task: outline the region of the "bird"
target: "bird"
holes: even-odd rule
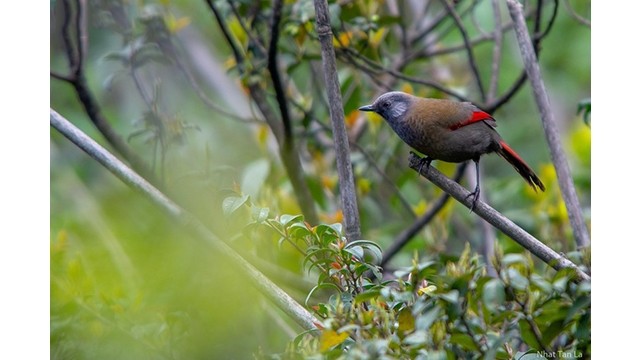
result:
[[[473,198],[471,208],[473,210],[480,194],[479,164],[482,154],[496,153],[509,162],[533,189],[545,191],[544,184],[526,162],[504,141],[496,130],[496,121],[492,116],[471,103],[445,99],[422,98],[398,90],[381,94],[372,104],[359,107],[360,111],[376,113],[383,117],[400,138],[411,147],[426,156],[421,159],[419,174],[425,165],[428,169],[433,160],[457,163],[473,160],[476,168],[476,188],[467,196]]]

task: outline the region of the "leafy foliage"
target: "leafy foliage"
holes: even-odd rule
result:
[[[520,253],[496,254],[493,264],[498,277],[489,276],[481,259],[467,247],[457,260],[419,262],[416,257],[411,266],[395,271],[393,280],[371,282],[360,269],[375,269],[376,262],[364,263],[361,251],[348,251],[344,241],[332,226],[320,225],[311,229],[298,217],[287,216],[284,221],[268,221],[271,227],[290,230],[294,239],[311,238],[317,240],[309,243],[308,255],[327,254],[324,262],[314,262],[313,266],[320,270],[319,283],[309,294],[329,283],[336,292],[324,301],[311,306],[323,320],[319,337],[305,332],[296,338],[286,352],[272,357],[284,359],[312,358],[347,359],[378,358],[400,359],[463,358],[505,359],[521,358],[524,353],[570,354],[581,357],[590,357],[590,302],[591,288],[589,282],[575,282],[572,273],[567,271],[538,273],[531,258]],[[363,242],[376,255],[377,246],[369,242]],[[354,257],[345,265],[340,264],[347,259],[346,252]]]

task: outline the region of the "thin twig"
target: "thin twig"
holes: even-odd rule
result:
[[[544,3],[543,0],[538,0],[534,18],[534,34],[532,38],[532,44],[536,56],[538,57],[541,42],[549,33],[556,18],[558,11],[558,0],[555,1],[552,15],[550,18],[544,31],[541,31],[542,12]],[[524,69],[517,79],[512,85],[509,90],[492,102],[483,107],[483,110],[492,113],[509,101],[522,87],[525,83],[527,76],[526,72]]]
[[[357,142],[350,140],[349,145],[362,154],[369,165],[374,170],[396,195],[409,216],[416,218],[416,216],[410,205],[396,185],[384,170],[379,167],[375,159],[361,146]],[[331,134],[331,127],[321,121],[312,115],[309,115],[313,122],[319,125],[323,131]],[[302,106],[294,101],[293,104],[302,111],[305,111]]]
[[[327,96],[330,104],[329,111],[332,122],[332,128],[334,139],[337,167],[339,178],[340,190],[347,240],[351,241],[359,239],[361,235],[359,213],[357,203],[350,153],[349,142],[345,125],[343,104],[341,95],[333,43],[333,35],[330,24],[329,11],[327,0],[314,0],[316,16],[316,28],[321,46],[321,52]]]
[[[452,4],[447,0],[442,0],[443,5],[444,5],[453,19],[460,32],[464,42],[469,64],[475,79],[478,90],[481,98],[485,102],[486,99],[484,85],[483,87],[481,76],[477,65],[475,59],[473,52],[472,46],[470,42],[469,37],[460,17],[455,10]]]
[[[72,85],[90,120],[114,149],[121,155],[138,171],[151,181],[156,183],[154,173],[148,166],[127,144],[115,131],[104,116],[98,103],[88,85],[84,73],[84,56],[86,55],[87,41],[86,4],[84,0],[77,0],[75,10],[70,4],[70,0],[63,1],[65,13],[63,24],[63,42],[69,63],[70,75],[62,75],[55,73],[50,73],[54,78],[65,81]],[[72,14],[76,10],[75,27]],[[71,32],[75,28],[75,37]]]
[[[86,0],[76,0],[76,34],[77,40],[76,40],[78,56],[77,71],[82,71],[84,68],[84,62],[86,58],[87,54],[88,44],[88,36],[87,31],[88,27],[87,4]]]
[[[569,13],[571,17],[578,21],[579,23],[588,27],[591,27],[591,21],[581,16],[575,11],[574,10],[569,2],[569,0],[563,0],[565,6]]]
[[[578,280],[590,280],[590,276],[569,260],[557,253],[546,245],[524,230],[500,213],[482,201],[477,201],[472,211],[491,224],[506,235],[514,240],[550,266],[558,270],[566,268],[574,270]],[[473,199],[469,196],[469,192],[458,184],[448,178],[431,165],[426,171],[419,173],[443,190],[448,193],[460,203],[471,209]],[[409,167],[419,172],[422,165],[421,157],[412,152],[409,158]]]
[[[180,225],[185,227],[188,232],[211,246],[222,255],[229,259],[228,263],[235,267],[237,271],[247,276],[251,283],[277,306],[287,314],[303,328],[307,330],[317,329],[321,325],[316,318],[235,251],[213,233],[194,216],[182,208],[94,141],[63,117],[53,110],[50,110],[50,125],[57,130],[124,182],[153,202],[163,210]]]
[[[77,74],[79,69],[78,62],[79,55],[77,51],[77,46],[72,39],[71,28],[72,30],[72,14],[73,10],[70,4],[70,0],[64,0],[63,3],[64,14],[63,21],[62,35],[63,43],[68,60],[70,72],[73,76]]]
[[[278,70],[277,58],[278,42],[280,32],[279,27],[281,17],[281,13],[283,4],[282,0],[274,0],[272,12],[271,37],[268,50],[268,62],[267,66],[270,74],[274,89],[283,124],[284,134],[284,144],[288,147],[288,151],[292,151],[294,141],[292,131],[292,127],[285,93],[282,84],[280,74]]]
[[[298,203],[307,221],[318,224],[319,220],[314,201],[309,188],[306,183],[304,174],[298,153],[288,142],[292,140],[290,136],[288,141],[285,135],[284,121],[279,121],[279,117],[273,111],[267,99],[267,96],[263,88],[257,82],[250,82],[248,86],[250,94],[265,119],[276,139],[279,146],[279,154],[291,183]],[[237,64],[245,64],[243,54],[227,26],[227,24],[212,0],[206,0],[217,21],[219,27],[232,50]],[[256,69],[244,69],[242,65],[240,71],[256,72]]]
[[[491,74],[486,103],[494,100],[496,96],[498,88],[498,83],[500,72],[501,55],[503,46],[503,36],[501,14],[499,0],[492,0],[492,6],[495,24],[493,35],[492,33],[494,44],[493,49]]]
[[[384,66],[364,56],[358,52],[348,47],[342,47],[338,50],[362,61],[373,69],[375,69],[393,76],[395,78],[430,87],[449,95],[461,101],[470,101],[467,97],[455,92],[444,86],[438,83],[431,81],[406,75],[396,70],[387,68]]]
[[[535,99],[541,115],[541,120],[552,159],[557,175],[563,199],[565,203],[577,246],[581,248],[589,245],[590,241],[588,230],[583,218],[580,205],[567,160],[546,89],[543,81],[537,60],[522,12],[522,5],[514,0],[506,0],[512,18],[515,23],[516,36],[523,59],[525,68],[531,83]]]

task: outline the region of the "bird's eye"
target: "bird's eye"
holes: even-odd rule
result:
[[[386,101],[382,103],[382,107],[385,108],[389,108],[390,104],[390,102],[388,101]]]

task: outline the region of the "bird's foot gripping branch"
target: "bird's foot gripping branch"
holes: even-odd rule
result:
[[[576,276],[576,280],[590,280],[590,276],[575,264],[566,258],[556,252],[527,232],[499,212],[482,201],[478,201],[473,205],[473,199],[469,196],[469,192],[457,183],[451,180],[433,167],[426,168],[422,166],[423,162],[421,157],[414,152],[410,152],[409,159],[409,167],[419,172],[419,174],[429,180],[492,225],[497,229],[507,235],[533,254],[555,269],[559,270],[567,268],[574,270]]]

